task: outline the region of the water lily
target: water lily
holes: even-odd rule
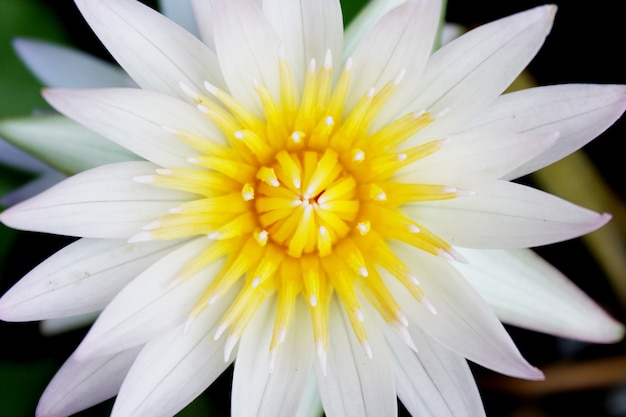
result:
[[[56,110],[139,156],[142,160],[105,164],[76,175],[1,214],[0,219],[12,228],[81,237],[40,265],[0,299],[0,318],[12,321],[49,319],[102,311],[90,331],[47,388],[37,410],[40,416],[65,416],[117,395],[113,415],[173,415],[198,396],[234,361],[232,415],[295,416],[310,392],[318,391],[327,416],[394,416],[398,397],[413,415],[485,415],[466,359],[509,376],[540,380],[543,374],[524,359],[499,321],[588,341],[609,342],[621,339],[624,329],[565,278],[526,248],[577,237],[603,226],[611,216],[591,211],[511,180],[554,162],[590,141],[620,117],[626,107],[625,86],[573,85],[547,87],[500,95],[537,53],[549,31],[557,8],[546,5],[479,27],[432,53],[441,11],[439,0],[397,1],[380,16],[384,2],[374,2],[345,43],[339,1],[219,0],[194,2],[200,39],[135,0],[76,1],[86,21],[139,88],[47,89],[43,95]]]

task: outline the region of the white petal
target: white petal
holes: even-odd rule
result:
[[[200,38],[211,50],[215,51],[214,34],[214,23],[213,21],[214,17],[213,4],[212,0],[191,0],[198,29],[200,34]]]
[[[502,321],[518,326],[554,335],[598,343],[619,341],[624,333],[624,327],[609,316],[594,302],[555,268],[530,250],[494,251],[464,249],[459,251],[471,262],[467,264],[460,264],[456,267],[465,276],[478,292],[491,306]]]
[[[204,236],[190,242],[163,257],[132,281],[112,300],[99,317],[75,353],[82,359],[110,354],[144,343],[184,322],[204,290],[221,267],[222,262],[216,262],[192,277],[176,286],[171,286],[180,270],[207,248],[210,243]]]
[[[76,0],[76,4],[92,29],[117,61],[142,88],[188,99],[179,87],[179,81],[200,90],[205,80],[220,86],[224,85],[215,54],[194,36],[155,11],[137,1],[127,0],[110,0],[104,1]]]
[[[142,349],[123,383],[113,409],[112,416],[148,416],[153,417],[162,416],[166,417],[173,416],[204,391],[232,362],[223,360],[225,337],[215,341],[213,335],[216,325],[236,295],[236,290],[219,300],[204,313],[183,334],[183,326],[179,326],[150,342]]]
[[[0,134],[23,149],[65,174],[74,174],[92,168],[109,163],[136,160],[140,159],[138,156],[66,117],[58,115],[50,115],[20,118],[7,119],[0,122]]]
[[[0,213],[0,221],[16,229],[42,232],[81,237],[111,238],[126,239],[140,231],[144,225],[167,213],[171,209],[190,199],[194,195],[134,182],[133,177],[154,173],[156,166],[147,162],[126,162],[102,166],[73,176],[40,194]]]
[[[334,62],[333,67],[336,73],[341,69],[340,61],[343,43],[343,27],[341,7],[338,0],[318,0],[314,1],[306,0],[264,0],[263,5],[263,11],[272,26],[285,46],[285,52],[293,71],[296,87],[300,92],[304,84],[305,72],[311,59],[315,59],[318,66],[324,65],[326,51],[330,49]]]
[[[411,296],[408,292],[395,278],[387,277],[386,282],[392,293],[409,319],[415,322],[419,328],[445,347],[483,366],[506,375],[529,379],[542,379],[542,373],[527,363],[494,313],[463,277],[448,261],[402,244],[394,244],[394,252],[417,278],[427,298],[436,310],[436,315]]]
[[[36,416],[41,417],[66,417],[104,401],[116,395],[128,370],[138,353],[139,349],[132,349],[108,356],[87,361],[78,361],[73,354],[57,373],[46,389],[37,407]]]
[[[14,48],[22,60],[43,85],[51,87],[76,88],[123,87],[130,87],[135,85],[131,78],[118,67],[98,58],[72,48],[43,41],[31,39],[17,38],[13,43]]]
[[[471,124],[470,129],[477,130],[490,129],[538,133],[558,131],[560,136],[556,144],[544,153],[505,176],[506,179],[516,178],[537,170],[554,162],[577,150],[596,137],[615,122],[622,114],[626,108],[626,86],[614,85],[569,84],[534,88],[503,95],[499,98],[476,119]]]
[[[385,333],[391,350],[398,396],[411,415],[427,417],[477,417],[485,415],[480,396],[475,381],[465,358],[436,343],[422,332],[416,326],[410,325],[409,331],[417,349],[417,353],[410,349],[391,329],[387,328]]]
[[[524,68],[540,48],[551,27],[556,9],[556,6],[542,6],[485,25],[471,31],[446,45],[433,54],[425,70],[415,94],[416,99],[410,106],[410,110],[426,109],[435,112],[448,109],[449,113],[416,135],[415,140],[405,144],[410,147],[412,142],[433,138],[445,137],[462,127],[496,99]]]
[[[253,78],[265,85],[269,90],[276,101],[278,101],[279,83],[278,59],[279,39],[258,5],[250,0],[214,0],[213,4],[215,33],[215,43],[220,65],[230,92],[240,102],[250,111],[261,115],[261,105],[253,85]]]
[[[178,244],[178,242],[149,242],[141,244],[129,244],[125,241],[109,239],[82,239],[71,244],[50,257],[25,276],[0,298],[0,317],[6,321],[30,321],[77,315],[103,309],[110,300],[132,279]]]
[[[329,318],[329,346],[327,354],[327,371],[325,376],[320,366],[316,366],[316,373],[321,397],[327,417],[356,416],[373,417],[397,415],[397,402],[391,362],[388,356],[388,348],[381,332],[379,317],[367,305],[363,305],[366,314],[364,324],[369,338],[368,342],[371,347],[372,357],[368,357],[363,347],[357,339],[347,317],[337,300],[334,296],[330,303]]]
[[[215,50],[214,29],[214,6],[213,4],[215,0],[191,0],[200,34],[200,38],[202,39],[203,43],[213,50]],[[261,7],[263,0],[253,0]],[[173,2],[177,0],[168,0]]]
[[[190,33],[199,38],[199,33],[194,14],[194,10],[191,4],[192,0],[159,0],[159,9],[162,14],[185,29]]]
[[[352,55],[365,36],[378,21],[387,13],[394,8],[404,3],[407,0],[370,0],[346,28],[345,32],[344,55],[344,59]]]
[[[270,299],[260,308],[242,336],[234,369],[231,413],[233,417],[280,417],[278,416],[291,417],[297,414],[312,367],[314,352],[311,323],[308,309],[302,299],[297,300],[292,323],[287,331],[285,339],[276,353],[274,369],[270,373],[270,344],[274,324],[275,308],[269,308],[268,304],[275,304],[275,299]]]
[[[348,109],[352,108],[370,88],[381,89],[386,83],[394,81],[401,72],[405,74],[395,92],[382,109],[377,119],[379,125],[386,122],[400,112],[405,111],[407,104],[415,98],[414,93],[420,81],[421,74],[431,53],[440,18],[441,10],[440,1],[426,0],[409,0],[386,14],[363,39],[353,55],[353,74],[350,91],[346,105]]]
[[[105,137],[150,161],[169,168],[191,166],[187,159],[198,154],[198,152],[177,139],[172,133],[162,128],[165,126],[178,129],[183,129],[221,143],[224,139],[223,134],[194,107],[182,101],[162,94],[136,89],[99,89],[97,90],[45,90],[43,94],[47,101],[59,111]]]
[[[549,244],[577,237],[597,229],[610,220],[611,216],[594,212],[568,202],[550,194],[520,184],[498,181],[486,185],[473,187],[474,195],[431,203],[422,203],[405,208],[407,213],[454,246],[491,249],[525,248]]]
[[[454,135],[446,139],[440,150],[412,164],[397,171],[396,179],[401,182],[436,184],[448,184],[460,187],[469,187],[498,179],[547,149],[554,144],[558,137],[558,133],[524,135],[512,133],[492,132],[484,132],[480,131]]]

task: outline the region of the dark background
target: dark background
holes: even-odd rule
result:
[[[583,82],[604,83],[624,83],[626,79],[626,65],[624,61],[624,24],[619,1],[601,0],[590,2],[563,0],[559,4],[555,26],[544,47],[530,66],[529,71],[540,85]],[[553,417],[570,416],[613,417],[626,416],[626,362],[610,362],[611,366],[624,367],[622,377],[601,383],[595,382],[603,369],[591,367],[588,386],[573,389],[562,386],[548,390],[502,378],[478,367],[474,368],[489,417]],[[0,400],[19,395],[21,407],[9,410],[0,402],[0,417],[19,417],[32,415],[37,399],[54,373],[80,341],[86,330],[79,330],[59,336],[41,337],[36,323],[0,323],[0,359],[4,364],[5,375],[0,375]],[[510,327],[511,334],[528,360],[543,369],[568,370],[570,365],[583,364],[626,357],[625,342],[614,345],[593,345],[577,343]],[[618,319],[626,321],[624,305],[614,294],[608,280],[580,240],[539,249],[540,253],[559,268]],[[4,254],[5,262],[0,278],[0,294],[4,292],[27,271],[59,248],[68,243],[69,239],[30,233],[19,233]],[[626,123],[623,119],[585,149],[606,182],[621,200],[626,196],[623,154],[620,147],[625,135]],[[470,28],[541,4],[537,1],[449,0],[447,19]],[[40,0],[41,6],[50,9],[60,20],[67,34],[67,42],[109,60],[108,54],[91,33],[69,0]],[[227,415],[231,375],[228,371],[184,414],[190,416],[203,415],[210,409],[217,415]],[[110,401],[79,414],[79,416],[108,416],[112,405]],[[363,2],[358,0],[346,5],[348,19]],[[533,178],[523,179],[532,183]]]

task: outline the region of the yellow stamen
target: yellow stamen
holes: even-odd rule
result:
[[[403,206],[472,195],[449,185],[400,183],[420,160],[441,149],[447,140],[420,142],[417,134],[444,113],[412,112],[370,133],[371,127],[399,85],[405,71],[376,90],[372,87],[349,109],[344,108],[350,93],[353,61],[348,58],[333,88],[333,56],[328,50],[321,68],[311,59],[302,86],[297,86],[282,44],[278,52],[279,97],[255,79],[251,83],[261,104],[263,116],[253,114],[227,92],[207,82],[204,86],[212,98],[181,84],[183,91],[222,133],[211,139],[187,130],[163,126],[166,131],[193,149],[188,160],[195,168],[159,168],[155,174],[135,177],[136,182],[187,192],[194,197],[183,203],[173,202],[169,213],[145,225],[130,241],[135,242],[183,238],[205,234],[208,238],[206,249],[181,269],[170,285],[176,286],[217,262],[224,264],[191,309],[188,325],[225,294],[237,294],[212,337],[217,338],[228,332],[224,354],[227,360],[258,309],[267,302],[276,303],[269,357],[271,373],[280,346],[293,325],[296,304],[302,296],[309,308],[315,346],[324,374],[329,340],[330,302],[340,301],[355,335],[369,357],[372,353],[365,330],[362,303],[368,301],[413,349],[414,345],[406,328],[408,322],[385,283],[387,278],[398,280],[417,301],[436,314],[414,275],[393,252],[390,241],[398,241],[443,258],[460,262],[464,260],[447,242],[403,213]]]

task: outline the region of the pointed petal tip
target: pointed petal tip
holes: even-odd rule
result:
[[[612,336],[612,337],[606,339],[607,344],[608,343],[616,343],[622,341],[626,335],[626,328],[623,324],[616,321],[614,321],[614,332]]]
[[[21,58],[24,53],[25,53],[25,49],[39,41],[35,41],[37,40],[21,37],[17,37],[13,39],[12,38],[11,44],[13,48]]]
[[[623,340],[626,333],[626,329],[624,325],[614,320],[611,331],[607,333],[605,337],[600,340],[597,340],[598,343],[606,343],[608,344],[617,343]]]
[[[599,214],[597,221],[593,226],[595,228],[592,230],[596,230],[602,227],[606,224],[612,219],[612,215],[608,213],[601,213],[603,214]]]
[[[19,307],[20,302],[19,295],[17,301],[15,298],[15,292],[12,287],[0,298],[0,321],[9,322],[21,322],[32,321],[32,319],[25,317],[23,311],[21,314]],[[16,306],[18,307],[16,312]]]
[[[616,320],[608,314],[602,311],[603,316],[602,320],[596,319],[595,321],[593,331],[588,334],[581,334],[578,340],[580,340],[592,343],[605,344],[611,344],[621,342],[626,334],[626,328],[623,324]]]
[[[18,207],[22,205],[19,204],[6,209],[0,213],[0,223],[4,224],[4,225],[14,229],[20,229],[18,224],[16,226],[15,219],[15,214],[20,211]]]
[[[545,376],[544,374],[540,369],[530,365],[529,366],[526,374],[519,377],[521,378],[533,381],[541,381],[545,380]]]

